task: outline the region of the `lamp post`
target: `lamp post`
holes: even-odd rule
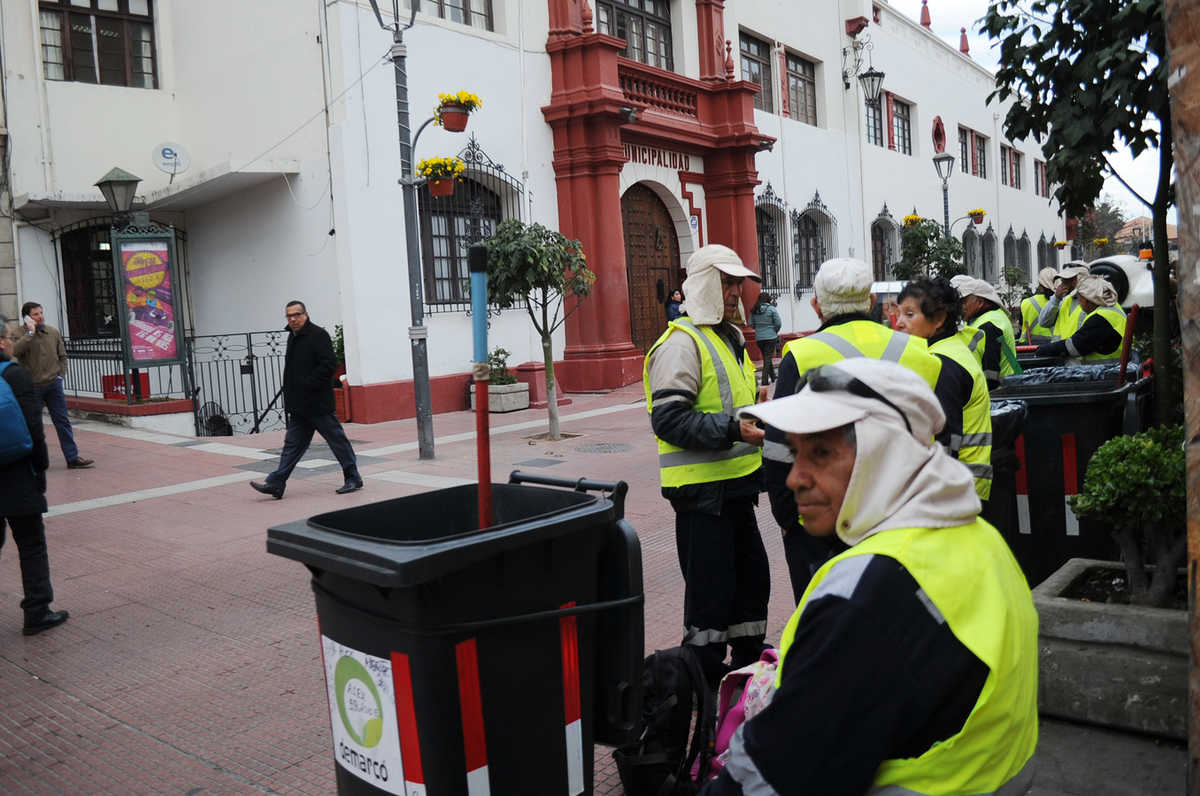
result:
[[[114,217],[114,227],[127,225],[137,186],[142,179],[118,167],[114,167],[93,185],[99,188]]]
[[[948,183],[953,171],[955,159],[953,155],[945,152],[941,152],[933,156],[932,160],[938,175],[941,179],[942,183],[944,218],[944,233],[945,237],[950,237],[950,229],[948,195]]]

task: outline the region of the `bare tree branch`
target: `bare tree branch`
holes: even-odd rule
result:
[[[1132,194],[1141,202],[1153,211],[1154,206],[1152,202],[1147,200],[1126,181],[1115,169],[1109,160],[1107,155],[1102,155],[1107,171],[1113,176]]]

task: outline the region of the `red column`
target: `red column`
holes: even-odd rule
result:
[[[697,33],[699,60],[699,75],[701,80],[712,81],[723,81],[725,77],[725,37],[723,21],[723,12],[724,0],[695,0],[697,19]]]
[[[896,150],[896,145],[894,131],[894,95],[890,92],[886,92],[886,115],[884,121],[886,128],[888,148],[892,150]]]

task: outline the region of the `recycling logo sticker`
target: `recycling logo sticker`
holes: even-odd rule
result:
[[[391,662],[347,647],[327,637],[322,637],[335,759],[340,766],[359,778],[388,793],[405,794],[405,785],[398,733]]]

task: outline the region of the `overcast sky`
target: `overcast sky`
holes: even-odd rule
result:
[[[988,0],[928,0],[933,31],[957,49],[962,28],[966,27],[971,56],[978,63],[995,72],[1000,48],[979,31],[979,23],[986,12]],[[1127,152],[1121,151],[1109,157],[1115,169],[1145,198],[1153,200],[1158,173],[1158,154],[1155,150],[1146,152],[1135,160]],[[1109,176],[1103,192],[1124,206],[1127,218],[1150,214],[1149,209],[1139,201],[1115,179]],[[921,13],[921,0],[889,0],[892,7],[918,21]],[[1169,221],[1175,224],[1175,209],[1171,208]]]

